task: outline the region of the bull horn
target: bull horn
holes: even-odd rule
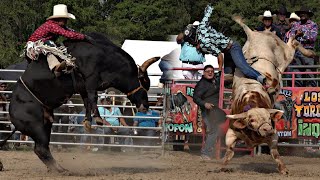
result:
[[[160,57],[154,57],[152,58],[151,58],[147,60],[140,66],[140,70],[143,72],[145,72],[148,67],[152,64],[160,59]]]

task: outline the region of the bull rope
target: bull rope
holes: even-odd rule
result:
[[[24,86],[33,97],[39,102],[40,102],[40,104],[49,109],[51,109],[49,107],[44,104],[41,100],[36,97],[33,93],[27,86],[22,79],[22,77],[19,78],[22,83]]]
[[[127,96],[129,96],[135,93],[139,90],[142,89],[147,92],[147,90],[143,87],[142,86],[140,82],[140,86],[133,90],[128,93],[127,92]]]
[[[271,63],[279,74],[280,73],[281,75],[281,72],[279,68],[270,60],[266,58],[262,57],[253,57],[249,60],[255,59],[257,59],[255,61],[253,60],[253,62],[249,65],[252,66],[252,64],[253,64],[258,61],[261,60],[265,60]]]

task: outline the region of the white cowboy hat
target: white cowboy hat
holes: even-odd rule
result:
[[[295,13],[294,12],[292,13],[291,14],[289,18],[289,20],[292,19],[296,19],[294,20],[300,21],[300,17]]]
[[[59,5],[55,5],[53,8],[53,15],[47,18],[47,20],[57,18],[67,18],[76,19],[74,15],[70,13],[68,13],[67,6],[63,4],[57,4]]]
[[[193,24],[193,26],[197,26],[201,23],[198,21],[194,21]]]
[[[265,10],[263,15],[259,15],[258,19],[260,20],[258,21],[263,21],[264,18],[272,18],[274,22],[276,19],[276,15],[274,15],[276,14],[272,15],[271,11],[267,10],[266,12]]]

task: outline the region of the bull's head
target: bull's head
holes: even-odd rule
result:
[[[238,129],[243,129],[247,128],[248,129],[256,132],[261,136],[265,137],[270,135],[275,134],[275,130],[272,125],[272,121],[276,122],[276,121],[280,119],[283,113],[283,111],[275,109],[256,108],[252,108],[246,112],[239,114],[231,115],[227,115],[227,118],[229,118],[236,121],[233,122],[233,126]]]
[[[140,85],[140,86],[135,89],[127,94],[127,95],[130,100],[130,101],[134,103],[138,109],[147,108],[149,107],[148,101],[148,97],[147,92],[149,90],[150,86],[150,80],[148,76],[147,69],[149,66],[161,58],[159,57],[155,57],[145,61],[139,68],[138,71],[138,77]]]

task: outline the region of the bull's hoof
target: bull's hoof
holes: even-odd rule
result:
[[[82,123],[86,132],[91,132],[92,131],[91,122],[89,120],[85,119]]]
[[[288,175],[289,173],[288,169],[287,168],[283,168],[285,169],[279,170],[280,174],[284,175]]]
[[[97,125],[103,125],[103,121],[105,121],[100,117],[94,117],[94,121],[95,120]]]

